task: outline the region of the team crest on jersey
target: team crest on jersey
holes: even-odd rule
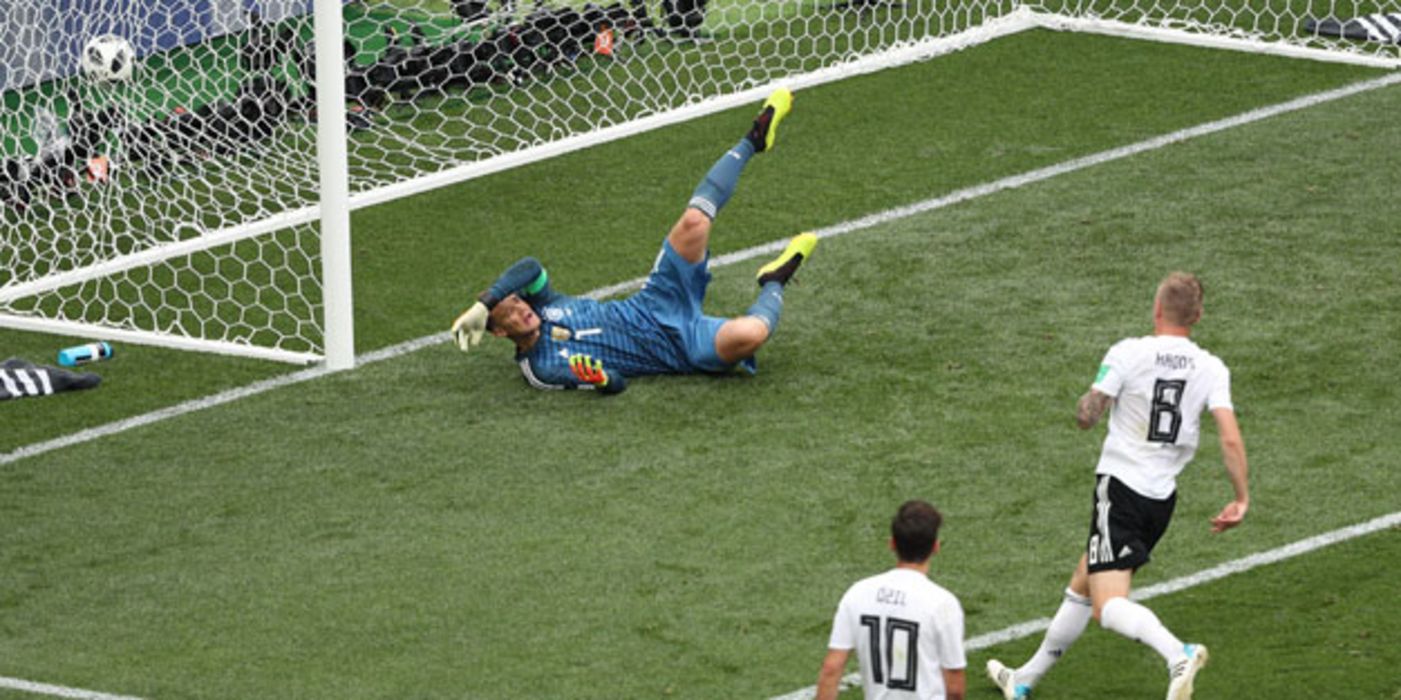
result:
[[[572,336],[571,332],[567,329],[559,326],[555,326],[551,328],[551,337],[554,341],[563,342],[570,340]]]
[[[550,306],[543,310],[545,318],[552,322],[559,322],[565,315],[564,310],[558,307]]]

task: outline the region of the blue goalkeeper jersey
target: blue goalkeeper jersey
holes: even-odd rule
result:
[[[725,320],[701,315],[700,305],[709,276],[705,263],[685,263],[667,245],[642,290],[626,300],[604,302],[560,293],[552,289],[543,266],[533,258],[524,258],[507,270],[487,292],[495,301],[517,293],[541,319],[539,339],[527,351],[517,353],[516,359],[526,380],[534,387],[551,389],[594,388],[575,376],[569,365],[570,356],[586,355],[601,363],[610,380],[604,391],[621,391],[625,385],[621,377],[699,372],[720,372],[731,368],[715,355],[714,339]],[[745,367],[753,368],[752,359]]]
[[[541,338],[528,350],[515,356],[527,381],[538,388],[569,388],[580,384],[569,368],[569,357],[579,353],[602,361],[606,371],[620,373],[625,376],[637,376],[695,371],[681,350],[672,342],[667,329],[642,305],[631,299],[605,302],[563,294],[547,288],[544,293],[523,297],[541,318]]]

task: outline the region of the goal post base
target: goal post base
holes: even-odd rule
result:
[[[89,339],[218,354],[301,365],[310,365],[323,362],[323,356],[314,353],[289,351],[273,348],[136,330],[114,328],[100,325],[55,319],[39,318],[0,313],[0,328],[43,333]]]

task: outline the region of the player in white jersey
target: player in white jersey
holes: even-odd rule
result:
[[[938,532],[943,517],[926,501],[912,500],[902,505],[892,521],[890,546],[898,558],[894,570],[861,580],[849,588],[840,603],[834,619],[829,648],[819,675],[817,700],[835,700],[851,650],[857,651],[866,700],[964,700],[966,659],[963,644],[963,612],[957,597],[928,578],[931,557],[938,551]]]
[[[1176,477],[1192,458],[1198,445],[1201,413],[1210,410],[1217,427],[1225,466],[1235,497],[1210,523],[1216,534],[1241,524],[1248,508],[1247,464],[1244,446],[1231,401],[1229,373],[1223,362],[1188,339],[1192,327],[1201,317],[1203,292],[1195,275],[1173,272],[1159,285],[1154,303],[1154,335],[1117,342],[1107,353],[1094,384],[1078,403],[1077,424],[1082,429],[1092,429],[1112,404],[1113,408],[1098,467],[1091,529],[1085,551],[1038,651],[1022,666],[1012,670],[993,658],[987,665],[988,674],[1007,700],[1029,698],[1033,687],[1081,634],[1092,616],[1106,628],[1152,647],[1167,661],[1170,679],[1167,700],[1186,700],[1191,697],[1194,677],[1208,659],[1205,646],[1183,643],[1164,626],[1152,611],[1128,598],[1133,572],[1149,561],[1149,554],[1169,523],[1175,502]]]

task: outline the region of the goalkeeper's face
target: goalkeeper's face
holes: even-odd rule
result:
[[[537,331],[540,325],[540,318],[529,305],[518,296],[513,294],[500,301],[491,311],[490,318],[492,331],[495,335],[513,338],[519,338],[527,336]]]

